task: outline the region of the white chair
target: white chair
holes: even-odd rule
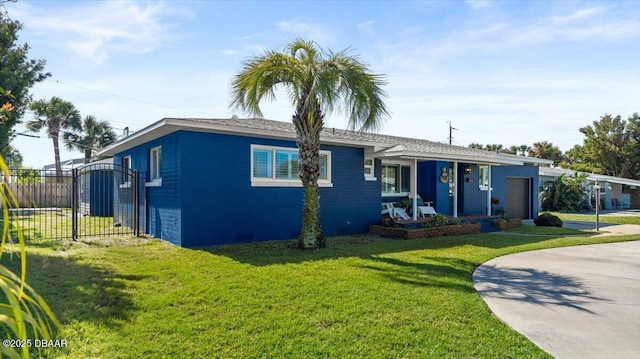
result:
[[[428,201],[430,202],[423,202],[427,205],[421,206],[417,206],[418,212],[422,217],[429,216],[434,216],[437,214],[435,210],[432,206],[433,201]]]
[[[404,209],[395,207],[393,202],[388,202],[386,203],[382,203],[382,210],[381,215],[388,214],[393,218],[398,217],[405,220],[409,220],[410,218],[409,216]]]

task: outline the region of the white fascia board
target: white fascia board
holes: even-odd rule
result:
[[[177,129],[166,126],[166,121],[163,119],[152,124],[117,142],[114,143],[101,150],[96,154],[99,156],[112,156],[118,153],[134,147],[160,137],[175,131]]]
[[[507,159],[496,159],[480,158],[471,156],[450,154],[443,154],[406,151],[384,151],[377,153],[375,157],[384,158],[393,158],[393,157],[405,159],[414,159],[421,160],[453,162],[455,161],[460,162],[464,162],[480,164],[503,165],[523,165],[522,161]]]

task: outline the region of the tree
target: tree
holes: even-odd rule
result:
[[[528,152],[528,156],[531,157],[546,159],[554,161],[554,165],[557,165],[562,159],[562,153],[560,149],[552,143],[547,141],[543,141],[539,142],[535,142],[532,147]]]
[[[11,103],[12,111],[6,113],[0,121],[0,153],[6,160],[12,157],[11,152],[16,150],[9,145],[15,134],[12,128],[20,122],[28,103],[32,100],[28,90],[36,83],[42,81],[52,74],[44,72],[45,60],[30,60],[28,56],[29,46],[25,44],[17,45],[18,33],[23,25],[17,21],[12,21],[0,8],[0,87],[11,92],[12,98]],[[3,96],[0,101],[3,106],[6,102]]]
[[[116,141],[117,135],[113,130],[107,121],[99,121],[93,116],[90,115],[85,117],[79,127],[71,129],[63,134],[63,139],[66,145],[69,150],[76,149],[84,153],[84,163],[89,163],[94,152]]]
[[[53,141],[55,162],[56,176],[59,177],[62,175],[59,150],[59,136],[61,131],[65,129],[79,128],[81,119],[79,111],[74,106],[71,102],[66,101],[54,96],[48,101],[43,99],[30,103],[29,107],[34,113],[34,120],[27,122],[27,127],[29,131],[38,132],[43,129],[46,129],[48,136]]]
[[[376,130],[381,126],[383,118],[388,114],[384,101],[386,95],[381,87],[386,83],[382,75],[374,74],[356,56],[350,56],[347,50],[336,53],[322,51],[315,42],[297,39],[285,47],[284,52],[268,51],[263,55],[254,57],[245,62],[242,69],[232,80],[232,97],[231,106],[261,117],[260,103],[265,97],[274,101],[276,88],[285,87],[295,110],[292,120],[296,131],[296,143],[298,147],[298,173],[302,182],[304,195],[301,230],[298,244],[303,248],[315,248],[326,246],[320,219],[318,181],[320,173],[320,134],[324,126],[324,115],[340,109],[349,117],[348,129],[361,131]]]
[[[468,145],[469,148],[476,149],[480,149],[480,150],[484,149],[484,146],[482,144],[478,143],[472,143]]]
[[[543,211],[577,211],[590,209],[590,205],[589,200],[585,193],[585,189],[583,185],[587,176],[575,173],[574,177],[567,177],[564,173],[554,181],[546,181],[543,189],[540,193],[540,203]]]
[[[594,121],[592,126],[580,127],[580,131],[585,137],[582,147],[582,162],[591,166],[596,172],[608,175],[634,179],[640,179],[640,134],[640,118],[636,112],[626,120],[622,120],[620,116],[613,117],[608,114],[602,115],[599,121]]]

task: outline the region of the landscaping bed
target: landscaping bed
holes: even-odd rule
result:
[[[497,220],[492,222],[492,226],[500,228],[500,230],[505,230],[514,228],[519,227],[523,224],[521,219],[511,219],[507,220],[501,219],[502,220]]]
[[[461,224],[424,228],[401,228],[378,225],[371,225],[369,228],[369,233],[386,237],[391,237],[409,239],[460,235],[477,234],[481,232],[481,226],[479,223],[471,222]]]

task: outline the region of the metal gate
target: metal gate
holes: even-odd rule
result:
[[[89,236],[136,235],[140,234],[139,177],[138,172],[118,165],[103,163],[96,163],[58,172],[54,170],[13,169],[9,178],[0,177],[4,195],[13,195],[19,205],[9,209],[12,223],[19,224],[26,238],[67,238],[76,239]]]

